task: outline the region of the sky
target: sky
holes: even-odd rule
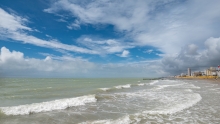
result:
[[[176,75],[187,72],[187,68],[191,68],[192,71],[203,71],[211,66],[215,67],[220,65],[220,0],[119,0],[37,0],[33,1],[27,0],[0,0],[0,77],[46,77],[69,78],[95,78],[118,77],[159,77]]]

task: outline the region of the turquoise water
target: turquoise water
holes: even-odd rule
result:
[[[118,123],[125,124],[160,123],[220,123],[220,115],[218,114],[220,110],[219,104],[220,100],[220,85],[212,82],[189,80],[153,80],[131,79],[65,79],[15,78],[0,78],[0,124],[43,124],[58,124],[62,123],[67,124],[114,124]]]

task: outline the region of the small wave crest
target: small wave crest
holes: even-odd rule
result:
[[[106,120],[102,120],[90,121],[79,123],[80,124],[128,124],[132,123],[131,119],[130,119],[129,115],[127,115],[121,118],[119,118],[115,120],[110,119]]]
[[[24,105],[15,106],[9,107],[0,107],[0,109],[4,114],[9,115],[27,115],[33,113],[46,112],[56,110],[60,110],[65,109],[69,107],[84,105],[87,103],[95,102],[98,100],[95,97],[95,95],[86,95],[88,96],[84,96],[72,98],[62,99],[51,101],[39,103],[35,103]]]
[[[137,85],[139,86],[144,86],[145,84],[144,83],[140,83],[140,84]]]
[[[148,84],[153,85],[154,85],[154,84],[159,82],[160,81],[156,80],[154,81]]]
[[[108,91],[112,88],[99,88],[100,90],[104,91]]]
[[[123,85],[115,86],[116,89],[129,88],[131,88],[131,84],[125,84],[127,85]]]
[[[184,83],[180,84],[182,83],[178,84],[170,85],[159,85],[157,89],[163,89],[167,87],[174,87],[184,85]]]

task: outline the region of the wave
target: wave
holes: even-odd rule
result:
[[[179,83],[181,84],[168,85],[159,85],[157,89],[163,89],[167,87],[174,87],[184,85],[186,83]]]
[[[106,120],[100,120],[94,121],[90,121],[79,123],[80,124],[128,124],[132,123],[132,121],[129,116],[130,115],[126,115],[126,116],[119,118],[115,120],[110,119]]]
[[[140,83],[140,84],[137,85],[139,86],[144,86],[145,84],[144,83]]]
[[[89,121],[78,123],[81,124],[124,124],[139,123],[141,122],[143,118],[147,118],[151,115],[161,115],[173,114],[179,112],[183,110],[191,107],[198,103],[203,98],[199,95],[201,94],[190,94],[187,96],[185,97],[191,97],[186,101],[188,102],[181,102],[181,101],[176,104],[171,103],[167,106],[162,106],[165,108],[158,108],[151,110],[145,111],[138,113],[123,116],[117,119],[111,119],[101,120]],[[155,117],[156,119],[156,116]]]
[[[23,105],[8,107],[0,107],[0,109],[4,114],[9,115],[26,115],[34,113],[46,112],[56,110],[60,110],[65,109],[69,107],[85,105],[86,103],[90,103],[98,101],[97,100],[95,97],[95,95],[86,95],[88,96],[84,96],[72,98],[62,99],[51,101],[39,103],[35,103]]]
[[[125,84],[127,85],[123,85],[115,86],[116,89],[129,88],[131,88],[131,84]]]
[[[156,80],[154,81],[148,84],[153,85],[154,85],[154,84],[159,82],[160,81]]]
[[[112,88],[99,88],[100,90],[104,91],[108,91]]]
[[[201,98],[200,94],[189,94],[191,95],[187,97],[191,97],[189,101],[188,99],[188,102],[183,102],[175,105],[171,105],[166,107],[163,109],[160,108],[160,110],[156,110],[146,111],[142,112],[145,114],[173,114],[175,113],[191,107],[198,103],[200,100],[201,102],[202,96]]]
[[[195,89],[201,89],[201,87],[193,85],[194,84],[189,84],[191,85],[185,85],[184,88]]]

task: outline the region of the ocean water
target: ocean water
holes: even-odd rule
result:
[[[220,84],[207,81],[185,80],[153,80],[131,79],[57,79],[7,78],[0,78],[0,124],[154,124],[175,123],[209,124],[216,124],[220,123]]]

